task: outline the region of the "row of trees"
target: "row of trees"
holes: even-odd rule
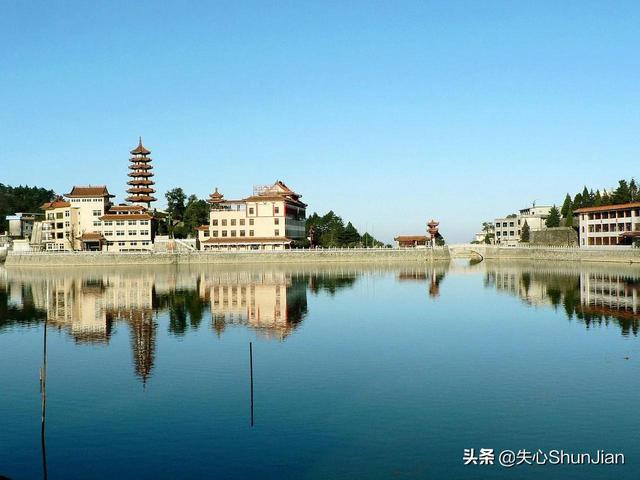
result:
[[[350,221],[345,225],[343,219],[332,211],[329,212],[323,216],[314,213],[306,219],[306,237],[311,239],[312,246],[329,247],[382,247],[386,245],[379,241],[367,232],[360,234]]]
[[[589,189],[585,185],[582,191],[577,193],[572,197],[568,192],[565,198],[560,210],[560,214],[563,218],[567,219],[573,216],[573,211],[580,208],[594,207],[640,201],[640,189],[633,178],[628,181],[623,179],[618,181],[618,187],[611,192]]]
[[[14,187],[0,183],[0,232],[5,232],[8,228],[8,223],[6,216],[19,212],[38,213],[42,204],[53,200],[56,195],[54,191],[39,187],[20,186]]]

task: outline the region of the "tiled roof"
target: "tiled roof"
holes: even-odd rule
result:
[[[100,217],[99,216],[100,220],[104,220],[108,221],[113,220],[150,220],[154,217],[146,213],[142,213],[140,214],[107,214]]]
[[[107,187],[103,185],[104,186],[74,186],[71,192],[64,195],[67,197],[103,197],[107,196],[110,197],[114,197],[114,195],[109,194]]]
[[[196,230],[207,231],[210,229],[209,225],[203,225],[196,227]]]
[[[70,207],[70,203],[62,200],[53,200],[55,201],[44,203],[41,207],[41,209],[45,210],[59,208]]]
[[[616,210],[622,210],[632,208],[640,208],[640,202],[630,202],[630,203],[611,205],[595,207],[589,207],[581,208],[574,210],[574,213],[587,213],[607,211]]]
[[[140,136],[138,146],[134,149],[130,151],[131,154],[136,155],[147,155],[152,153],[143,146],[141,137]]]
[[[95,232],[86,232],[81,235],[81,240],[84,241],[99,241],[104,239],[104,238],[101,233]]]
[[[289,243],[293,241],[289,238],[283,237],[225,237],[223,238],[218,237],[214,238],[210,238],[200,243],[211,244],[251,244],[274,243]]]
[[[394,238],[395,241],[402,242],[415,242],[426,241],[428,237],[424,236],[414,235],[416,236],[399,236]]]
[[[111,206],[110,211],[145,211],[146,209],[145,207],[138,205],[119,205],[115,206]]]

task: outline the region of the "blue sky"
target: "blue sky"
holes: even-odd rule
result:
[[[303,195],[311,213],[332,210],[389,242],[395,234],[421,233],[428,218],[440,219],[442,232],[449,241],[469,240],[483,220],[505,215],[531,203],[560,203],[567,191],[614,186],[620,177],[639,176],[640,133],[640,2],[443,2],[282,2],[30,2],[4,1],[0,18],[0,179],[2,183],[47,186],[63,194],[74,184],[105,184],[123,201],[129,152],[141,134],[153,154],[161,207],[164,192],[175,185],[203,197],[218,186],[228,199],[249,195],[253,185],[282,180]]]

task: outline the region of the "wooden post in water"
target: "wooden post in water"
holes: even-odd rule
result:
[[[254,425],[254,398],[253,375],[253,359],[252,346],[252,342],[249,343],[250,365],[250,403],[251,427],[255,426]]]

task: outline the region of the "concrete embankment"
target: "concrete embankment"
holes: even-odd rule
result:
[[[584,262],[625,263],[640,263],[640,249],[626,248],[590,248],[568,247],[509,247],[479,246],[473,245],[465,248],[468,253],[475,252],[479,254],[487,260],[531,260]]]
[[[262,263],[275,264],[290,263],[294,264],[307,263],[358,263],[373,262],[382,263],[450,261],[449,248],[437,248],[432,250],[416,249],[333,249],[242,252],[136,253],[71,252],[60,252],[24,253],[10,252],[6,259],[5,266],[69,267],[78,266],[148,265],[156,265],[221,264],[258,264]]]

